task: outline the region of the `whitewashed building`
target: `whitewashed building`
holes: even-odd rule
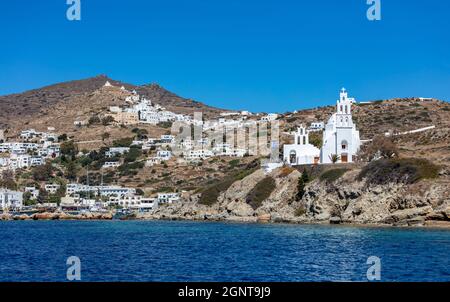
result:
[[[21,192],[8,190],[6,189],[0,189],[0,208],[3,210],[15,208],[15,209],[19,208],[19,209],[23,207],[23,193]]]
[[[283,150],[284,162],[285,162],[293,166],[297,165],[316,164],[320,164],[320,150],[316,147],[309,143],[309,132],[303,127],[299,127],[297,131],[294,135],[294,144],[288,145],[284,145]]]
[[[340,93],[340,98],[337,102],[336,112],[330,118],[325,128],[323,135],[323,146],[321,152],[321,163],[327,164],[332,162],[332,157],[337,155],[339,163],[353,162],[361,144],[359,131],[357,131],[356,126],[353,122],[352,117],[352,104],[356,102],[354,98],[348,98],[348,92],[343,88]]]
[[[61,186],[58,184],[46,184],[45,187],[45,191],[46,191],[51,194],[54,194],[59,190]]]
[[[171,151],[163,150],[159,150],[158,152],[157,150],[157,154],[156,156],[159,160],[164,161],[171,160],[169,159],[173,156],[172,155]]]
[[[107,169],[112,168],[116,168],[120,166],[121,165],[119,161],[108,161],[110,162],[105,162],[102,167],[102,168]]]
[[[184,158],[189,161],[192,161],[203,160],[214,156],[214,154],[211,150],[203,149],[199,149],[197,150],[191,150],[184,152]]]
[[[269,122],[274,121],[278,119],[278,114],[274,113],[269,113],[269,114],[261,118],[261,121],[265,121]]]
[[[157,196],[157,200],[159,204],[172,203],[176,202],[180,200],[180,194],[178,193],[158,193]]]
[[[309,130],[310,132],[321,131],[325,128],[325,126],[324,122],[314,122],[310,124]]]
[[[105,151],[105,156],[109,158],[119,155],[122,155],[130,151],[130,148],[128,147],[111,147],[106,153]]]

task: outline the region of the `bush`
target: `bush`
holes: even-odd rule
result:
[[[221,193],[226,191],[235,182],[243,179],[247,176],[253,173],[257,169],[247,167],[247,168],[238,173],[228,177],[221,181],[217,182],[203,190],[200,198],[199,203],[205,205],[212,205],[217,202],[218,197]]]
[[[90,117],[88,121],[88,123],[89,125],[100,124],[101,121],[99,117],[95,115],[95,116]]]
[[[233,159],[235,160],[231,160],[229,163],[230,167],[233,168],[235,168],[238,164],[239,166],[240,160],[238,159]]]
[[[34,167],[32,172],[33,178],[36,181],[47,181],[51,179],[56,171],[50,163],[47,163],[44,165]]]
[[[388,159],[389,158],[394,158],[399,156],[399,151],[396,145],[391,138],[383,136],[376,136],[373,140],[368,146],[363,149],[365,149],[361,154],[363,158],[368,161],[372,161],[373,159],[382,158]]]
[[[323,134],[320,130],[320,132],[311,132],[309,135],[309,142],[316,147],[320,149],[321,147],[322,149],[323,141]]]
[[[304,216],[306,213],[306,209],[302,206],[298,208],[295,211],[295,216],[298,217]]]
[[[59,136],[58,137],[58,141],[66,141],[68,138],[67,134],[63,133],[65,134],[63,134]]]
[[[102,125],[106,126],[109,125],[115,121],[115,119],[111,116],[106,116],[104,117],[103,117],[101,121]]]
[[[341,168],[339,169],[335,169],[329,170],[325,172],[320,175],[320,180],[323,181],[330,183],[334,182],[344,175],[345,173],[349,171],[349,169]]]
[[[76,145],[73,141],[67,141],[63,143],[62,143],[60,147],[61,151],[61,154],[66,156],[75,157],[78,153],[78,149]]]
[[[425,159],[407,158],[402,159],[384,159],[372,162],[363,168],[358,176],[358,180],[366,179],[367,183],[379,184],[398,183],[411,184],[423,179],[433,179],[438,177],[440,168],[429,161]]]
[[[268,198],[276,187],[275,181],[272,177],[268,176],[269,177],[266,177],[257,184],[249,193],[246,199],[246,202],[255,210],[259,208],[262,204],[262,202]]]
[[[172,126],[172,122],[161,122],[156,125],[162,128],[170,129]]]
[[[130,150],[129,152],[125,154],[124,160],[126,163],[135,162],[142,154],[142,150],[137,148],[130,148]]]
[[[132,143],[134,139],[133,137],[129,137],[127,138],[123,138],[113,141],[113,146],[116,147],[129,147]]]
[[[200,198],[199,203],[205,205],[212,205],[217,202],[217,200],[220,194],[228,189],[234,182],[232,179],[227,179],[223,181],[209,187],[203,191]]]
[[[302,177],[299,177],[297,185],[297,192],[295,198],[296,201],[300,201],[303,197],[305,193],[305,183]]]

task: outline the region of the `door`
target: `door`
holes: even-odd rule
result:
[[[341,162],[344,163],[348,163],[348,155],[346,154],[342,154],[341,158]]]

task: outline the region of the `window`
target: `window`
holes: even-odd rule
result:
[[[346,140],[344,140],[341,142],[341,146],[342,150],[347,150],[348,146],[348,144]]]
[[[297,159],[296,157],[296,153],[295,151],[291,151],[290,154],[290,158],[289,160],[291,164],[295,164]]]

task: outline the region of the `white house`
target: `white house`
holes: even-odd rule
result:
[[[33,186],[28,186],[30,187],[25,187],[24,192],[29,192],[31,195],[30,199],[32,200],[36,200],[39,196],[39,190],[37,189]]]
[[[316,164],[320,163],[320,150],[316,147],[309,143],[309,133],[302,125],[294,135],[294,144],[290,145],[284,145],[284,150],[283,154],[285,162],[293,166],[297,165]]]
[[[186,160],[191,161],[203,160],[214,156],[214,154],[211,150],[203,149],[200,149],[196,150],[190,150],[186,152],[184,152],[184,156]]]
[[[269,113],[269,114],[261,118],[261,121],[265,121],[269,122],[274,121],[277,119],[278,119],[278,114],[274,113]]]
[[[322,131],[325,127],[325,126],[324,122],[315,122],[311,123],[311,124],[309,128],[309,131],[313,132],[318,131]]]
[[[172,203],[180,200],[180,194],[178,193],[158,193],[157,198],[158,203],[162,204],[167,203]]]
[[[102,168],[106,169],[111,168],[115,168],[120,166],[121,165],[119,161],[115,161],[111,162],[105,162],[102,167]]]
[[[170,160],[170,159],[172,155],[171,151],[162,150],[158,150],[160,151],[157,151],[157,153],[156,157],[162,161],[165,161]]]
[[[46,191],[51,194],[55,194],[60,188],[60,185],[58,184],[46,184],[45,187],[45,191]]]
[[[128,147],[112,147],[108,150],[110,151],[105,152],[106,157],[110,158],[118,155],[122,155],[130,151],[130,148]]]
[[[342,163],[353,162],[361,144],[359,131],[357,131],[352,119],[352,105],[355,101],[354,98],[348,98],[347,91],[343,88],[340,93],[340,98],[337,102],[336,112],[330,118],[325,128],[323,135],[323,145],[320,157],[323,164],[332,163],[332,159],[333,155],[338,156],[338,162]]]
[[[0,189],[0,208],[4,210],[12,208],[22,208],[23,204],[23,194],[22,192],[12,191],[5,189]]]

